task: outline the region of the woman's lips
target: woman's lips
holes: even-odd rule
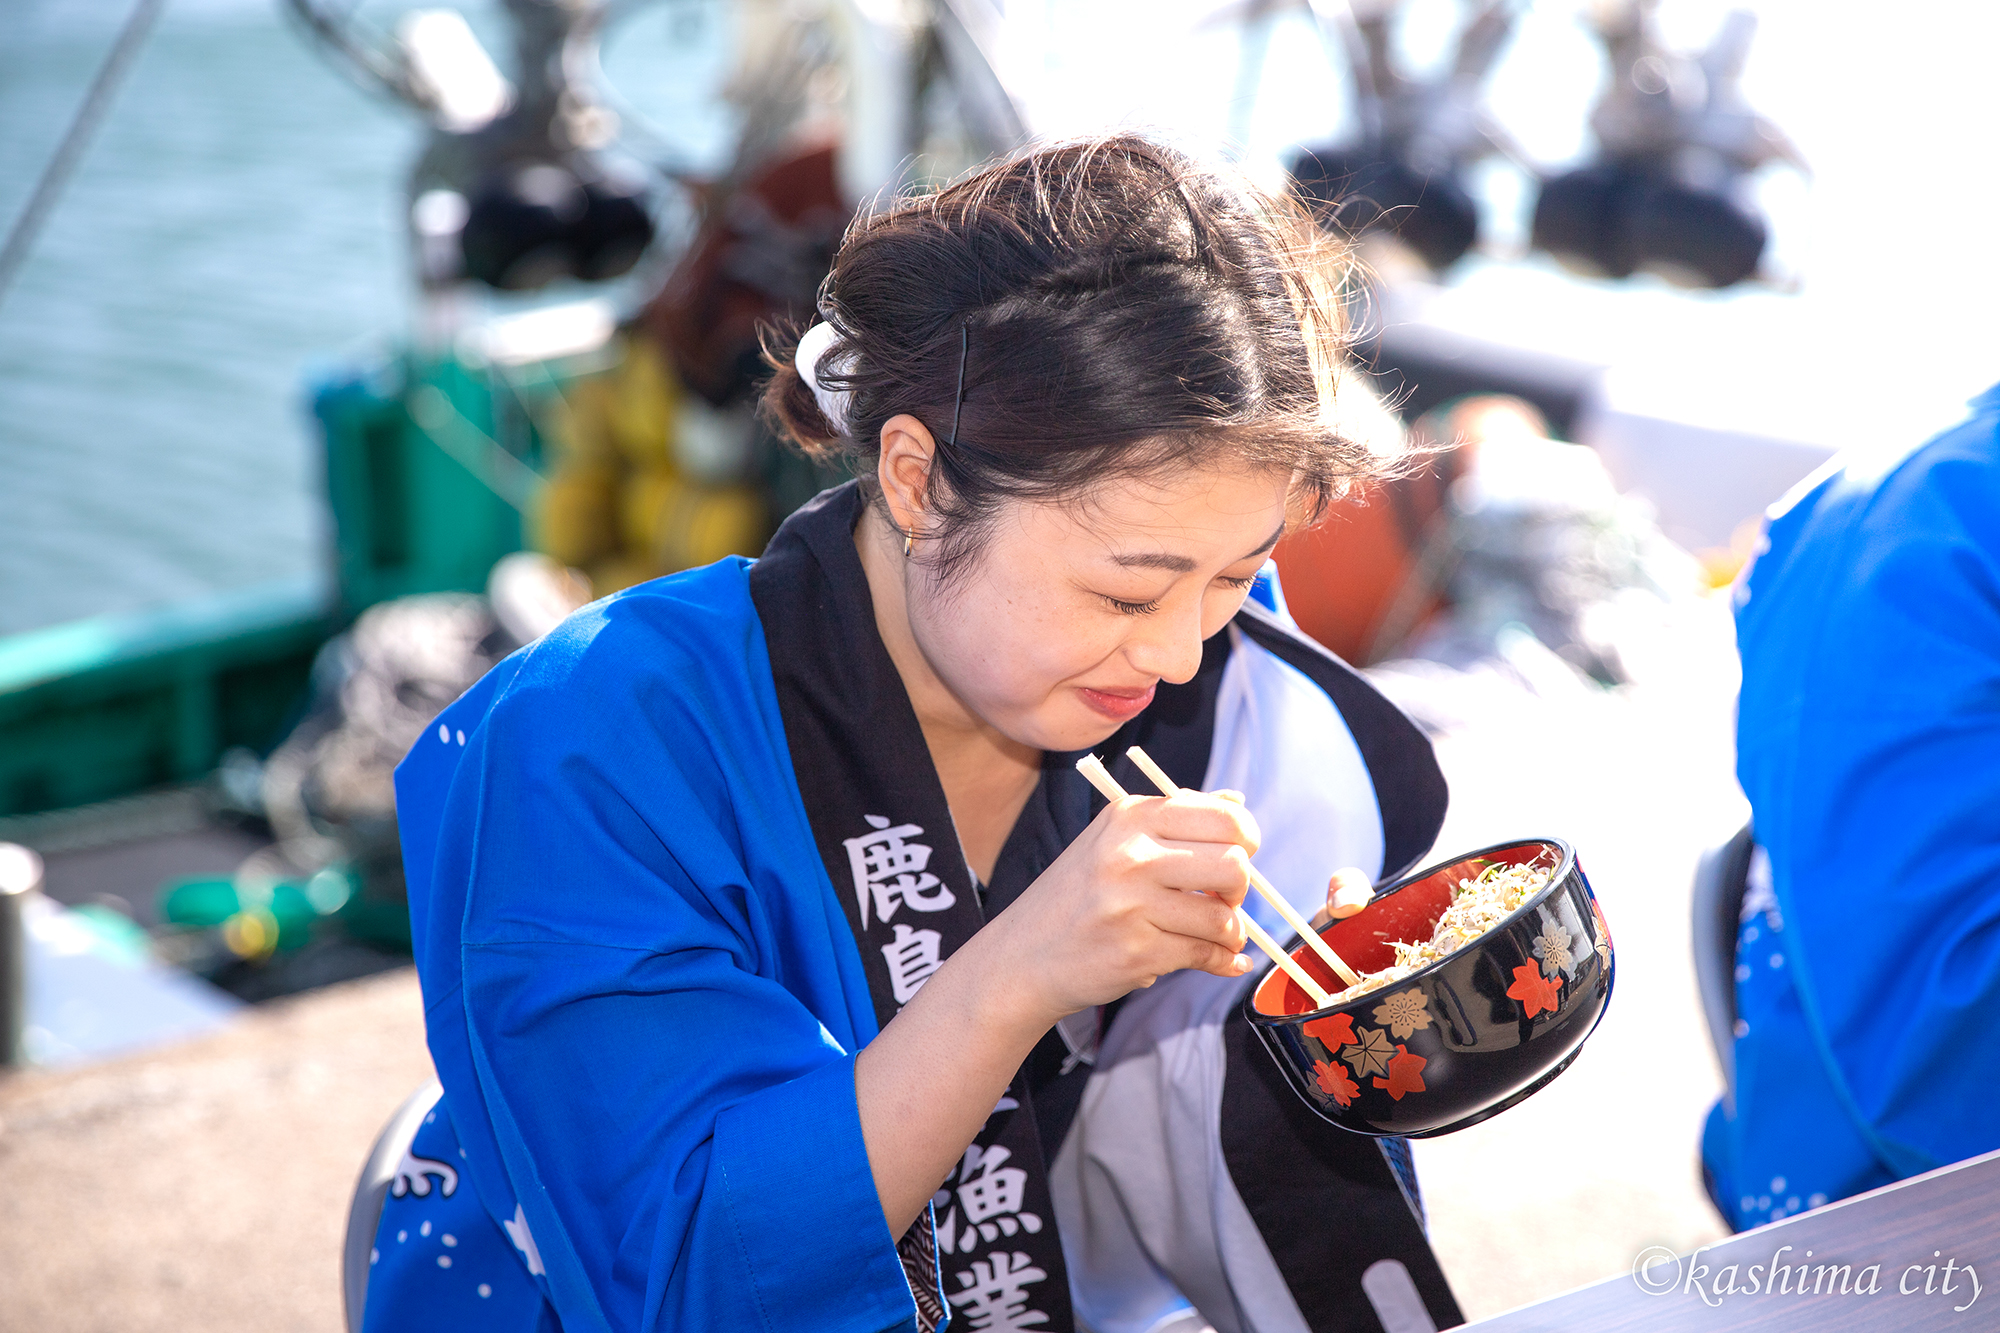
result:
[[[1142,690],[1112,690],[1078,687],[1079,693],[1088,706],[1106,717],[1120,721],[1128,720],[1144,710],[1153,700],[1156,686],[1149,685]]]

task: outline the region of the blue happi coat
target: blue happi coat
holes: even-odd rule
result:
[[[1990,1088],[2000,1054],[2000,792],[2000,388],[1975,399],[1969,420],[1913,451],[1844,456],[1773,512],[1764,549],[1739,587],[1738,636],[1744,674],[1738,720],[1739,776],[1752,806],[1758,857],[1738,941],[1735,1115],[1719,1104],[1710,1114],[1703,1151],[1719,1202],[1740,1229],[2000,1147],[2000,1114]]]

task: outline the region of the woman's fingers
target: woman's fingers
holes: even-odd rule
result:
[[[1240,952],[1203,940],[1188,940],[1185,967],[1199,970],[1223,977],[1235,977],[1247,973],[1253,965],[1251,959]]]
[[[1160,841],[1199,842],[1237,845],[1253,855],[1258,849],[1262,837],[1254,818],[1242,804],[1209,793],[1186,792],[1173,798],[1151,798],[1132,807],[1129,814],[1149,835]]]
[[[1209,941],[1225,946],[1232,952],[1240,952],[1248,941],[1239,912],[1219,898],[1203,893],[1160,891],[1142,907],[1146,918],[1157,930],[1168,934]]]
[[[1149,843],[1143,854],[1145,873],[1163,887],[1217,896],[1233,906],[1243,901],[1249,889],[1250,859],[1240,846],[1233,844],[1196,843],[1168,841]]]
[[[1237,909],[1249,888],[1250,858],[1261,838],[1255,821],[1238,799],[1193,791],[1176,797],[1126,797],[1110,802],[1087,834],[1069,847],[1030,890],[990,923],[1017,953],[1020,972],[1038,977],[1035,994],[1049,1011],[1063,1014],[1149,984],[1159,976],[1192,967],[1228,979],[1249,971],[1246,933]]]

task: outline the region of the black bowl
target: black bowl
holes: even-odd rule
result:
[[[1566,1068],[1606,1010],[1614,976],[1609,928],[1570,846],[1558,839],[1530,839],[1500,844],[1418,872],[1382,890],[1363,912],[1325,926],[1320,934],[1343,960],[1363,974],[1394,964],[1390,941],[1428,940],[1458,881],[1493,863],[1521,865],[1552,854],[1557,867],[1548,884],[1501,924],[1403,980],[1317,1011],[1303,989],[1274,967],[1244,1001],[1247,1018],[1295,1090],[1324,1118],[1343,1129],[1376,1136],[1432,1137],[1479,1123],[1527,1098]],[[1343,988],[1317,954],[1300,942],[1291,955],[1331,993]]]

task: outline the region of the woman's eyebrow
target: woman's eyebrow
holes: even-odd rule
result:
[[[1156,569],[1176,573],[1189,573],[1197,568],[1196,562],[1189,557],[1161,552],[1114,554],[1112,563],[1128,568]],[[1282,520],[1278,526],[1262,544],[1241,558],[1246,559],[1268,554],[1282,538],[1286,524]]]
[[[1134,553],[1113,555],[1112,562],[1122,567],[1132,568],[1157,569],[1177,573],[1192,572],[1196,567],[1195,561],[1187,557],[1165,553]]]

